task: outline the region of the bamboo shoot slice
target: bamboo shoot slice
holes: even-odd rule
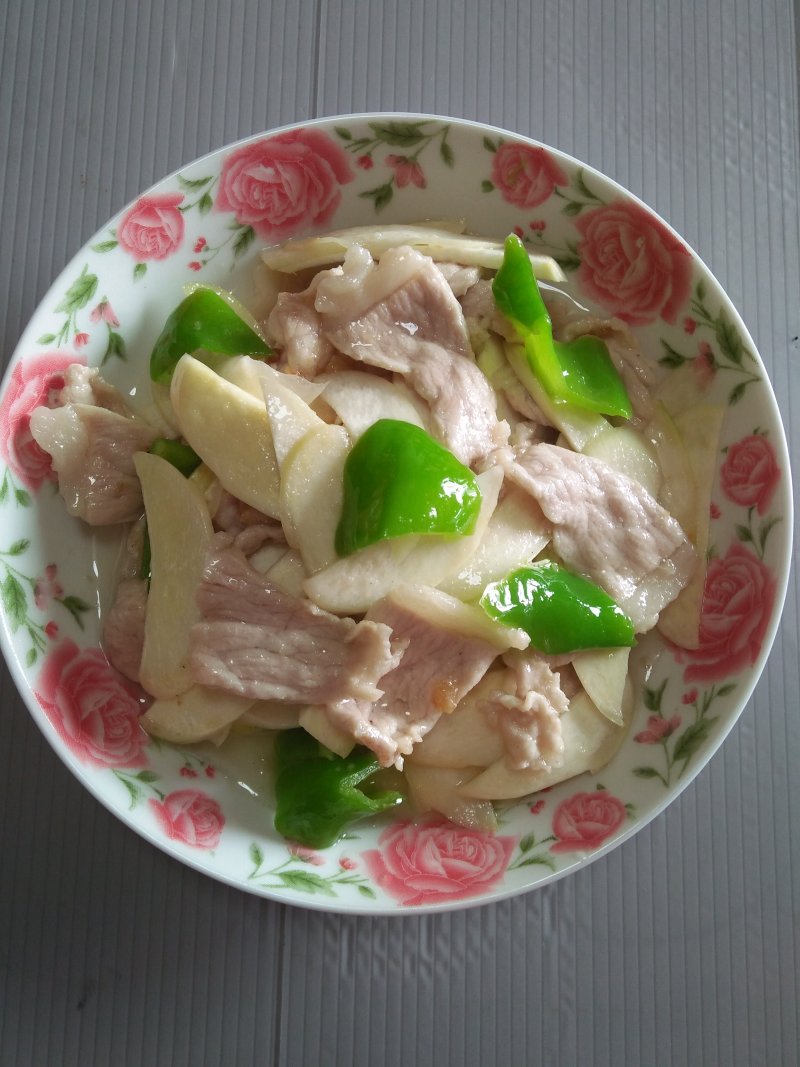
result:
[[[202,576],[207,551],[213,532],[211,520],[204,498],[197,488],[164,459],[149,453],[137,453],[134,458],[137,474],[141,482],[151,547],[151,583],[146,612],[144,645],[139,679],[145,689],[157,698],[171,698],[185,692],[192,683],[187,664],[190,629],[199,618],[195,595]]]

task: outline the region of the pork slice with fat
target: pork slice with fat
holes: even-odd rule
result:
[[[326,335],[339,351],[363,363],[401,375],[431,409],[431,432],[468,466],[507,440],[508,426],[497,419],[494,391],[474,361],[463,312],[440,268],[428,257],[405,246],[387,251],[376,266],[362,248],[350,249],[340,274],[331,271],[319,284],[315,306],[322,318]]]
[[[639,633],[653,628],[663,607],[674,599],[690,578],[696,564],[696,552],[679,524],[640,483],[626,476],[600,460],[552,444],[538,443],[517,448],[513,461],[503,452],[506,475],[532,495],[553,527],[553,545],[566,565],[598,583],[632,619]]]
[[[329,614],[307,600],[287,594],[255,570],[225,534],[215,536],[197,596],[202,619],[192,627],[189,660],[193,681],[257,699],[278,700],[309,704],[324,704],[348,699],[372,701],[379,697],[378,680],[395,666],[400,656],[392,645],[390,627],[377,622],[358,622]]]

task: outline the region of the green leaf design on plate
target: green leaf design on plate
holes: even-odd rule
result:
[[[731,389],[728,399],[731,406],[739,402],[744,394],[748,383],[742,382]]]
[[[211,210],[213,203],[211,195],[207,192],[202,195],[197,204],[200,214],[206,214]]]
[[[669,343],[662,339],[661,344],[666,354],[659,359],[659,364],[664,366],[677,368],[689,361],[689,358],[683,355],[673,348]]]
[[[366,898],[371,899],[375,899],[376,895],[374,891],[370,886],[363,884],[359,884],[357,887],[359,893]]]
[[[644,702],[647,709],[653,711],[660,711],[663,697],[667,682],[666,678],[657,689],[645,686],[643,692]]]
[[[90,610],[90,605],[81,598],[73,595],[65,597],[59,601],[73,617],[82,630],[84,627],[82,616],[84,613]]]
[[[384,207],[392,200],[393,194],[393,189],[391,181],[382,185],[366,191],[359,194],[360,198],[369,199],[373,200],[376,213]]]
[[[495,153],[499,146],[499,142],[496,142],[487,136],[483,136],[483,146],[490,152]]]
[[[14,574],[8,572],[5,579],[0,587],[0,597],[12,631],[16,632],[25,624],[27,617],[27,603],[24,589]]]
[[[635,776],[646,779],[661,777],[659,773],[655,768],[647,766],[642,766],[640,767],[634,768],[633,773]]]
[[[578,190],[583,196],[592,201],[599,202],[599,198],[590,190],[585,181],[585,172],[584,168],[580,167],[577,170],[575,181],[575,185]]]
[[[14,493],[15,499],[17,504],[24,507],[30,506],[31,502],[31,496],[27,491],[19,488],[15,488]]]
[[[210,176],[194,179],[187,179],[178,174],[178,183],[181,188],[188,191],[193,190],[198,190],[208,185],[213,178]]]
[[[716,322],[715,335],[721,351],[729,360],[738,366],[741,365],[744,352],[744,347],[738,331],[725,317],[721,311]]]
[[[288,888],[313,894],[320,893],[324,895],[334,897],[335,893],[324,878],[311,872],[299,870],[279,871],[278,876],[282,883]]]
[[[416,122],[390,121],[383,123],[368,123],[376,137],[388,145],[400,147],[410,147],[420,142],[424,136],[421,128],[425,123]]]
[[[88,266],[84,265],[83,269],[78,277],[69,288],[61,302],[56,306],[55,311],[73,314],[87,305],[96,291],[98,282],[97,275],[88,272]]]
[[[237,257],[245,252],[255,238],[255,232],[252,227],[248,226],[241,230],[233,245],[234,256]]]
[[[47,333],[42,335],[38,338],[36,343],[45,345],[50,344],[56,339],[56,335],[52,333]]]
[[[251,861],[255,868],[259,868],[262,864],[264,860],[264,856],[263,852],[257,843],[253,842],[250,846],[249,853]]]
[[[493,191],[495,187],[493,183],[489,179],[484,179],[481,183],[481,188],[484,193],[488,193]]]
[[[133,271],[134,280],[138,280],[144,276],[147,270],[147,265],[143,263],[137,263]]]
[[[578,216],[586,205],[576,201],[569,201],[562,209],[562,213],[570,217]]]
[[[336,133],[342,140],[352,140],[352,135],[350,131],[346,127],[338,126],[334,128]]]
[[[115,249],[118,245],[118,241],[115,239],[109,239],[90,246],[92,250],[99,253],[106,253]]]
[[[717,721],[717,716],[709,718],[705,717],[690,725],[679,738],[676,744],[673,756],[675,761],[688,761],[706,740],[713,724]]]
[[[11,544],[11,545],[3,554],[10,556],[16,556],[21,554],[26,551],[30,544],[29,539],[21,538]]]
[[[449,167],[454,167],[454,154],[449,142],[443,140],[440,145],[440,154],[444,163]]]

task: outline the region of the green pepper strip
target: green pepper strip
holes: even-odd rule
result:
[[[212,288],[200,287],[191,292],[169,315],[152,351],[150,359],[150,376],[154,382],[169,383],[177,363],[184,354],[191,354],[201,350],[222,355],[238,355],[265,356],[271,354],[271,350],[264,340],[242,319],[228,300]]]
[[[185,477],[189,477],[202,461],[195,451],[187,444],[178,440],[165,438],[157,438],[150,447],[149,452],[164,459],[182,473]],[[139,574],[140,578],[149,582],[151,571],[151,548],[148,529],[145,523]]]
[[[610,596],[592,582],[550,561],[543,562],[517,569],[501,580],[488,584],[479,603],[490,617],[507,625],[521,628],[530,636],[533,647],[546,654],[559,654],[594,648],[632,646],[635,642],[633,623]]]
[[[358,787],[380,769],[378,762],[368,750],[358,747],[347,757],[341,759],[301,729],[281,732],[276,742],[276,812],[274,822],[276,830],[286,838],[311,848],[324,848],[334,843],[352,822],[394,807],[402,801],[402,795],[391,790],[368,796]]]
[[[346,556],[377,541],[409,534],[442,534],[465,535],[473,531],[481,505],[481,491],[474,474],[421,428],[401,420],[381,419],[366,430],[350,452],[344,465],[342,514],[335,534],[335,547],[339,556]]]
[[[505,241],[503,262],[494,279],[493,291],[497,305],[511,322],[522,340],[531,369],[553,402],[607,415],[631,418],[633,413],[627,390],[609,355],[606,345],[598,338],[587,336],[568,342],[555,341],[552,334],[552,323],[535,278],[530,260],[522,242],[516,235],[510,235]]]

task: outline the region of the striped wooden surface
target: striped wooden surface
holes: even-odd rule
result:
[[[756,694],[718,756],[666,813],[611,855],[572,877],[520,899],[461,913],[396,920],[326,916],[250,898],[182,867],[125,829],[75,782],[41,738],[3,668],[0,687],[0,1066],[319,1064],[616,1064],[792,1065],[799,1062],[800,838],[796,791],[800,751],[797,582],[793,581],[778,642]],[[308,117],[367,110],[413,110],[468,117],[519,130],[574,154],[620,180],[661,212],[701,254],[738,304],[771,373],[795,457],[800,396],[797,41],[794,9],[784,0],[686,0],[655,5],[646,0],[412,0],[396,5],[368,0],[232,0],[228,5],[174,0],[6,0],[0,7],[0,330],[4,362],[50,281],[84,241],[137,192],[188,160],[241,136]]]

